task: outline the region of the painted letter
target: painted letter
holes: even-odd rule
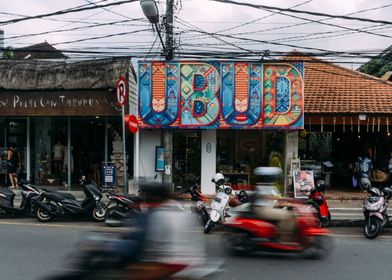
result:
[[[178,102],[179,98],[178,83],[178,67],[177,63],[154,62],[152,63],[144,63],[139,66],[139,113],[143,122],[154,127],[167,126],[176,121],[178,114],[179,106]]]
[[[214,127],[214,122],[218,119],[220,103],[217,95],[219,91],[220,81],[219,71],[212,65],[203,63],[180,64],[181,80],[181,102],[181,127]]]

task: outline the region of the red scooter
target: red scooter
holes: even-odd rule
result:
[[[315,186],[315,188],[311,190],[309,195],[308,198],[307,203],[311,205],[316,209],[317,213],[318,220],[321,227],[327,227],[330,225],[331,221],[331,216],[324,194],[325,188],[325,184],[324,180],[317,180]]]
[[[324,228],[320,228],[314,214],[313,210],[309,205],[298,203],[293,200],[283,199],[288,203],[289,211],[293,211],[296,222],[296,227],[293,233],[293,238],[292,242],[281,242],[279,239],[279,232],[276,224],[271,221],[263,220],[257,217],[257,214],[252,211],[247,212],[228,220],[224,226],[227,231],[228,236],[226,245],[231,253],[249,253],[257,250],[281,253],[303,253],[307,257],[316,259],[320,259],[324,257],[329,253],[332,243],[329,230]]]

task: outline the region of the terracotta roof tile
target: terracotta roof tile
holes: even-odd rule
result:
[[[304,83],[305,101],[304,100],[305,113],[392,113],[392,83],[380,79],[366,74],[327,62],[313,57],[293,56],[286,57],[291,60],[304,61],[305,65],[305,79]]]

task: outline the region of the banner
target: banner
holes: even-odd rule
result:
[[[215,61],[209,62],[187,62],[183,61],[171,62],[160,62],[139,62],[138,73],[138,95],[139,127],[144,128],[175,128],[206,129],[244,129],[249,128],[260,129],[267,128],[290,129],[303,129],[304,117],[303,100],[304,66],[302,62],[294,63],[272,63],[232,62]]]

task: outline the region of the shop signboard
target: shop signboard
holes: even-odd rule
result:
[[[102,172],[103,184],[106,186],[115,186],[116,182],[116,171],[115,167],[113,163],[103,163],[102,166]]]
[[[308,198],[308,194],[309,195],[311,190],[315,188],[314,183],[313,171],[307,170],[294,170],[293,173],[294,196],[296,198]]]
[[[214,61],[206,62],[170,61],[171,62],[157,61],[155,62],[139,62],[138,71],[138,93],[139,127],[143,128],[238,129],[250,128],[259,129],[269,128],[286,129],[302,129],[304,122],[304,91],[304,62],[289,63],[287,62],[271,63]]]

